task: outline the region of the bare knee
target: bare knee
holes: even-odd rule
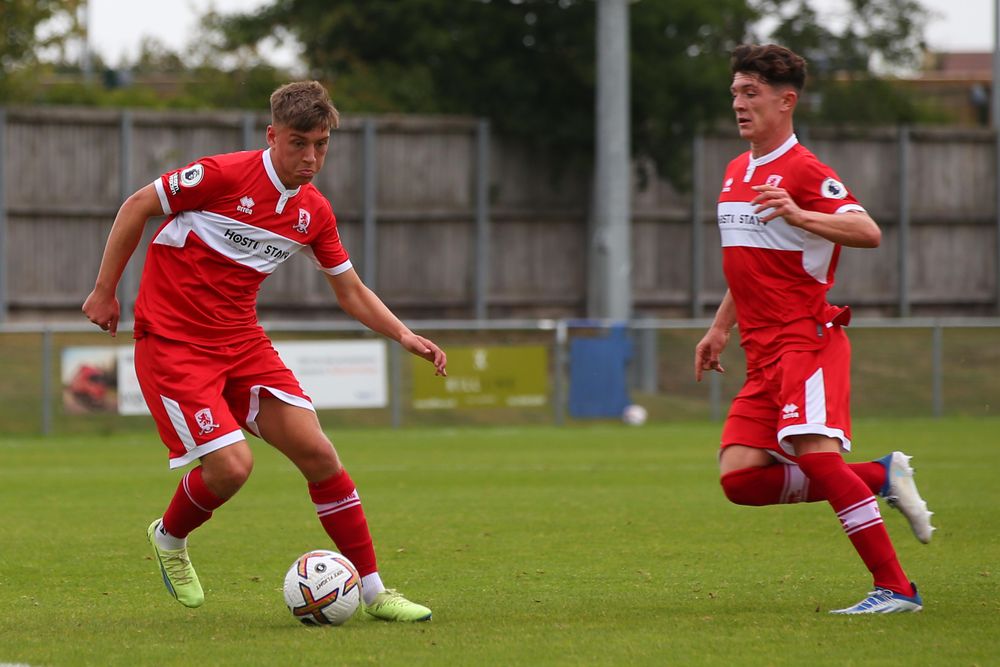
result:
[[[245,441],[241,442],[210,453],[202,458],[202,467],[203,479],[206,485],[216,496],[225,499],[232,497],[242,487],[249,477],[253,468],[253,458],[249,447]]]
[[[331,443],[324,438],[324,441],[317,441],[306,447],[298,448],[289,452],[289,457],[309,482],[318,482],[340,473],[343,468],[335,449]]]

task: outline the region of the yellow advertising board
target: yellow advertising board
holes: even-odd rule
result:
[[[441,378],[428,371],[428,366],[425,360],[413,356],[412,366],[413,408],[420,409],[484,408],[497,407],[544,407],[549,401],[549,371],[548,348],[544,346],[480,346],[450,347],[446,349],[448,357],[448,377]]]

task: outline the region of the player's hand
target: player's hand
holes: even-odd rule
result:
[[[722,351],[728,342],[730,334],[728,330],[722,330],[711,327],[701,340],[696,346],[694,364],[696,382],[701,382],[704,371],[714,371],[724,374],[724,369],[721,364],[720,357]]]
[[[778,217],[782,217],[787,223],[793,226],[800,227],[803,219],[803,212],[785,189],[768,185],[758,185],[751,188],[759,193],[750,203],[755,206],[754,213],[760,215],[759,220],[765,224]]]
[[[116,335],[120,314],[120,305],[114,293],[108,295],[95,288],[86,299],[82,307],[83,312],[91,322],[97,325],[104,331],[108,331],[112,337]]]
[[[447,356],[443,350],[430,340],[411,332],[403,336],[400,340],[400,344],[410,352],[427,360],[433,364],[435,368],[435,375],[443,376],[447,376],[446,366],[447,362]]]

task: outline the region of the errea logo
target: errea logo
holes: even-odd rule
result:
[[[799,406],[793,403],[787,403],[782,409],[782,419],[784,420],[791,419],[799,417]]]
[[[240,202],[236,209],[239,212],[245,213],[247,215],[253,215],[253,207],[255,204],[254,200],[250,196],[245,196],[240,199]]]

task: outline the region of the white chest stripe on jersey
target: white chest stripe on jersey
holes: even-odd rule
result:
[[[760,222],[760,215],[753,212],[754,207],[746,202],[719,202],[718,207],[718,221],[723,247],[746,247],[772,250],[802,252],[802,269],[820,283],[826,283],[834,248],[833,243],[821,237],[790,225],[780,217],[774,219],[765,224]]]
[[[761,214],[754,213],[754,206],[746,202],[719,202],[718,207],[718,222],[723,246],[743,246],[779,250],[802,251],[804,231],[788,225],[780,216],[764,224],[760,220]]]
[[[188,234],[193,233],[211,248],[222,255],[244,266],[265,274],[273,272],[277,266],[302,249],[305,245],[274,233],[218,214],[202,211],[184,211],[176,216],[154,239],[153,243],[184,248]]]

